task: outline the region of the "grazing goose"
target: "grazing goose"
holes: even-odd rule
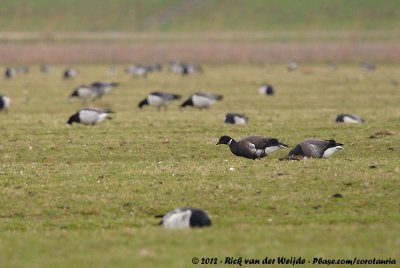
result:
[[[189,97],[183,104],[182,102],[181,108],[183,108],[187,106],[191,106],[196,107],[201,109],[206,108],[208,108],[214,104],[218,101],[223,99],[223,95],[217,95],[208,93],[198,92]]]
[[[198,208],[186,207],[182,207],[173,210],[164,215],[158,215],[155,217],[160,217],[162,218],[159,224],[164,226],[165,228],[172,229],[194,228],[199,227],[197,228],[205,227],[213,225],[212,224],[211,220],[208,214],[203,210]]]
[[[336,122],[341,123],[354,123],[359,124],[364,122],[364,120],[360,117],[356,115],[346,114],[338,114],[336,118]]]
[[[289,146],[278,141],[278,139],[274,138],[259,136],[249,136],[237,141],[230,137],[225,135],[220,138],[217,145],[221,144],[225,144],[229,146],[231,151],[234,155],[243,157],[255,160],[255,159],[259,159],[267,156],[277,150],[282,148],[286,148]]]
[[[8,111],[11,101],[10,97],[2,95],[0,95],[0,111],[3,111],[8,112]]]
[[[93,100],[99,97],[99,92],[95,87],[91,86],[81,85],[74,90],[70,96],[70,99],[75,97],[78,98],[82,99],[85,102],[91,99],[92,100]]]
[[[115,82],[101,82],[97,81],[93,83],[92,82],[91,87],[93,87],[98,92],[98,96],[96,97],[100,98],[105,94],[106,94],[113,90],[114,88],[119,86],[119,83]]]
[[[168,104],[172,101],[174,100],[178,100],[182,97],[179,95],[174,94],[170,93],[157,91],[155,92],[151,92],[145,99],[141,101],[138,105],[139,108],[143,108],[143,106],[148,105],[156,106],[159,110],[163,107],[166,109]]]
[[[76,69],[71,68],[67,68],[66,70],[65,68],[63,75],[64,79],[71,79],[76,76],[77,76],[78,72]]]
[[[288,156],[280,159],[283,160],[299,160],[303,158],[327,158],[331,156],[335,151],[343,149],[342,144],[338,143],[334,140],[307,139],[302,141],[294,148],[289,152]]]
[[[248,120],[248,118],[245,114],[233,113],[227,113],[225,117],[224,123],[229,124],[243,124],[241,125],[247,124]]]
[[[68,126],[70,126],[74,123],[80,123],[86,125],[95,125],[105,120],[106,119],[112,119],[109,115],[109,114],[114,112],[108,109],[90,108],[85,108],[78,111],[70,117],[68,121],[67,122]]]
[[[259,93],[262,95],[274,95],[274,89],[272,85],[267,84],[263,84],[259,89]]]

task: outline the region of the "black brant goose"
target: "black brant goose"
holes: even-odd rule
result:
[[[8,111],[11,101],[10,97],[2,95],[0,95],[0,111],[3,111],[8,112]]]
[[[225,117],[224,123],[229,124],[243,124],[241,125],[247,124],[248,120],[248,118],[245,114],[233,113],[227,113]]]
[[[95,125],[105,120],[106,119],[112,119],[109,115],[109,114],[114,112],[108,109],[94,108],[85,108],[78,111],[74,114],[71,116],[67,122],[68,126],[70,126],[74,123],[80,123],[86,125]]]
[[[307,139],[300,142],[296,147],[292,149],[286,157],[279,159],[282,160],[299,160],[305,158],[327,158],[331,156],[335,151],[343,149],[343,144],[338,143],[334,140]]]
[[[201,92],[197,92],[189,97],[183,104],[182,102],[181,108],[183,108],[187,106],[191,106],[196,107],[201,109],[206,108],[208,108],[213,105],[218,101],[223,99],[223,95],[218,95],[207,93]]]
[[[364,120],[360,117],[356,115],[346,114],[338,114],[336,118],[336,122],[341,123],[354,123],[359,124],[364,122]]]
[[[180,207],[182,208],[177,208],[171,211],[164,215],[157,215],[156,217],[162,218],[159,225],[163,225],[165,228],[172,229],[194,228],[199,227],[199,228],[204,227],[211,226],[212,224],[211,220],[208,214],[203,210],[198,208],[186,207]]]
[[[157,91],[155,92],[151,92],[145,99],[141,101],[138,105],[139,108],[143,108],[143,106],[148,105],[156,106],[159,110],[163,107],[166,109],[168,104],[172,101],[174,100],[178,100],[182,97],[180,95],[164,92]]]
[[[262,95],[274,95],[274,89],[272,85],[267,84],[263,84],[259,89],[259,93]]]
[[[230,137],[225,135],[220,138],[217,145],[221,144],[225,144],[229,146],[231,151],[234,155],[243,157],[255,160],[255,159],[259,159],[267,156],[279,149],[288,147],[289,146],[278,141],[278,139],[274,138],[259,136],[249,136],[237,141]]]

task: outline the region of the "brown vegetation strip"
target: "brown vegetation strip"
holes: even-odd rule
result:
[[[292,60],[301,61],[366,61],[400,62],[400,42],[378,42],[356,43],[345,42],[337,43],[314,42],[300,43],[286,43],[206,42],[190,42],[128,43],[124,42],[120,44],[114,43],[8,43],[0,44],[0,64],[29,64],[52,63],[66,64],[81,63],[136,63],[165,62],[173,59],[185,61],[204,63],[250,63],[283,62]]]

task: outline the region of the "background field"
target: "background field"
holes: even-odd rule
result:
[[[13,102],[9,114],[1,114],[0,233],[0,262],[7,267],[118,267],[149,266],[191,267],[191,257],[250,257],[257,258],[285,256],[340,258],[399,258],[399,209],[400,192],[397,186],[399,174],[399,89],[390,82],[399,75],[398,65],[382,65],[374,72],[364,72],[356,65],[341,65],[334,71],[321,64],[310,64],[293,73],[288,73],[284,64],[262,65],[239,65],[204,66],[206,73],[183,78],[165,70],[146,79],[134,79],[121,72],[123,66],[118,66],[120,73],[115,77],[107,77],[105,65],[79,65],[80,74],[74,81],[62,81],[61,74],[62,66],[56,66],[55,72],[48,76],[41,74],[37,66],[32,66],[30,73],[2,83],[3,93],[10,95]],[[224,133],[238,139],[251,133],[276,137],[292,146],[307,137],[332,138],[345,144],[345,149],[327,160],[318,159],[298,162],[281,162],[277,159],[288,152],[284,149],[259,162],[235,157],[226,146],[216,146],[217,139]],[[67,129],[65,123],[70,115],[84,105],[79,101],[68,103],[67,97],[75,86],[101,79],[119,81],[122,85],[99,102],[90,105],[113,108],[116,112],[114,119],[94,127],[77,126]],[[166,112],[159,112],[151,107],[138,111],[135,106],[148,92],[159,89],[178,93],[186,97],[199,89],[224,94],[224,100],[207,111],[189,109],[180,111],[176,102]],[[158,226],[154,216],[184,204],[206,209],[212,215],[214,227],[202,230],[168,231]],[[244,112],[251,118],[248,126],[229,126],[222,124],[225,112]],[[367,122],[362,125],[342,125],[334,123],[336,113],[347,112],[361,115]],[[258,96],[257,88],[263,82],[273,83],[278,93],[272,98]],[[344,198],[331,198],[335,193],[341,193]]]
[[[355,0],[351,1],[341,0],[330,1],[326,0],[274,0],[270,1],[260,0],[243,1],[237,0],[221,0],[217,1],[205,0],[170,0],[166,1],[158,0],[117,0],[113,1],[99,0],[61,0],[57,1],[41,0],[27,2],[22,0],[9,1],[1,0],[0,28],[5,32],[21,31],[26,32],[94,31],[173,32],[237,32],[294,31],[349,31],[372,30],[398,31],[400,16],[399,2],[395,0],[376,1],[372,0]]]

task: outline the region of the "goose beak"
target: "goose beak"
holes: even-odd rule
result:
[[[222,144],[219,142],[217,143],[215,144],[217,145]]]

